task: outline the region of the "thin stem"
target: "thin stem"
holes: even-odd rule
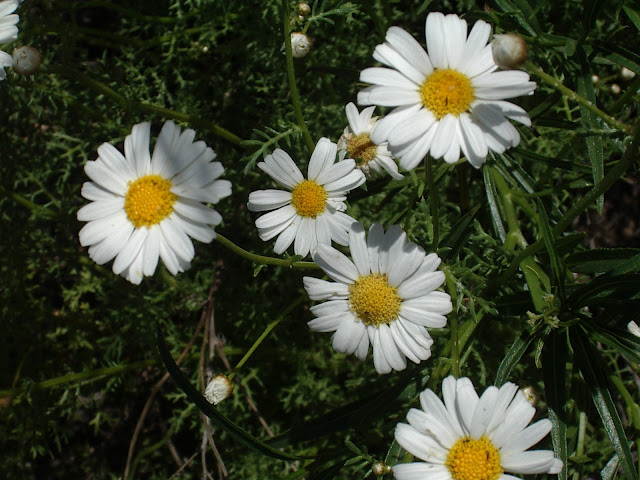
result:
[[[611,127],[629,134],[631,127],[620,122],[595,106],[593,103],[562,84],[561,81],[546,73],[540,68],[528,60],[525,65],[527,69],[548,84],[560,92],[568,98],[576,102],[583,107],[587,109],[599,117]]]
[[[428,187],[431,215],[431,219],[433,230],[433,244],[432,248],[435,252],[438,248],[439,242],[439,200],[433,173],[432,158],[428,153],[425,159],[425,174]]]
[[[157,114],[180,121],[186,122],[190,124],[208,129],[218,136],[236,145],[240,145],[243,141],[243,139],[214,123],[199,117],[169,109],[155,104],[129,99],[119,93],[106,85],[84,74],[79,71],[67,66],[49,65],[45,72],[43,69],[41,72],[62,75],[78,82],[112,99],[121,106],[126,109]]]
[[[300,98],[296,82],[291,43],[290,24],[288,12],[290,3],[286,0],[282,0],[282,12],[283,28],[285,48],[287,73],[292,103],[297,122],[302,132],[308,150],[310,154],[314,151],[315,145],[304,120]]]
[[[449,316],[449,321],[451,337],[451,356],[453,376],[459,379],[460,375],[460,359],[459,336],[459,329],[457,311],[457,291],[456,280],[448,268],[444,266],[443,270],[445,274],[447,288],[454,308]]]
[[[292,262],[291,260],[270,257],[254,254],[236,245],[228,239],[217,232],[216,237],[216,241],[228,249],[254,263],[268,265],[308,269],[321,269],[315,262],[301,261],[296,261]]]
[[[59,216],[58,213],[46,207],[41,206],[29,200],[15,192],[7,191],[4,187],[0,186],[0,192],[4,195],[13,199],[17,203],[29,209],[34,213],[46,218],[53,219]]]
[[[303,294],[286,308],[282,314],[275,320],[268,324],[264,331],[238,363],[231,374],[230,372],[229,378],[233,380],[233,377],[248,360],[262,342],[277,325],[290,313],[307,298],[307,294]]]

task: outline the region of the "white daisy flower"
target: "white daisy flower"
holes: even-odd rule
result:
[[[555,458],[552,450],[526,451],[549,433],[552,427],[551,421],[545,418],[527,427],[535,414],[535,409],[513,383],[507,383],[499,388],[491,385],[479,398],[469,378],[456,379],[449,375],[442,384],[444,403],[429,388],[420,394],[421,410],[411,409],[407,415],[408,424],[399,423],[395,431],[395,439],[406,451],[423,461],[393,466],[393,472],[396,480],[414,480],[418,478],[428,480],[514,480],[518,478],[504,472],[520,474],[559,473],[563,465],[561,460]]]
[[[378,121],[378,117],[372,117],[375,106],[365,108],[360,114],[357,108],[353,103],[349,103],[345,108],[349,124],[345,129],[337,144],[342,158],[346,157],[358,160],[357,167],[363,171],[368,178],[372,170],[378,174],[384,169],[393,179],[402,179],[404,175],[398,174],[398,167],[387,147],[387,142],[376,144],[371,141],[370,134]]]
[[[304,285],[311,300],[329,300],[311,307],[311,311],[317,318],[307,323],[312,330],[322,332],[333,332],[333,346],[336,351],[356,355],[361,361],[366,358],[370,343],[373,347],[373,358],[376,371],[381,374],[406,369],[406,357],[417,364],[431,356],[430,348],[433,342],[426,328],[443,328],[447,321],[445,315],[452,311],[450,295],[435,290],[444,282],[445,274],[436,270],[441,260],[435,253],[426,255],[424,250],[415,243],[406,241],[406,234],[395,224],[385,234],[381,224],[371,226],[367,239],[363,225],[355,222],[349,230],[349,247],[353,260],[349,260],[345,255],[328,245],[319,245],[313,255],[314,260],[335,283],[312,277],[304,277]]]
[[[529,127],[531,123],[526,111],[504,99],[532,93],[536,85],[525,72],[514,70],[496,72],[491,45],[486,45],[492,28],[482,20],[476,22],[467,38],[467,23],[453,14],[445,16],[438,12],[429,14],[426,21],[426,35],[428,54],[410,34],[398,27],[391,27],[386,33],[386,42],[375,47],[373,58],[392,68],[367,68],[361,72],[360,80],[373,85],[358,93],[358,104],[397,107],[377,124],[371,135],[372,141],[376,143],[387,141],[394,156],[401,159],[400,166],[408,170],[414,169],[428,152],[435,158],[442,158],[449,163],[457,162],[462,153],[474,167],[478,168],[485,162],[489,149],[502,154],[507,148],[517,146],[520,140],[519,133],[509,120],[515,120]]]
[[[19,16],[13,13],[17,8],[19,4],[16,0],[2,0],[0,3],[0,44],[7,43],[17,39],[18,29],[16,26],[19,20]],[[0,81],[7,77],[4,68],[13,66],[13,60],[10,54],[0,50]]]
[[[86,162],[85,171],[92,181],[83,183],[82,195],[93,202],[78,210],[78,220],[88,222],[79,233],[81,246],[89,246],[89,255],[97,264],[103,264],[114,258],[113,272],[127,278],[131,283],[139,284],[144,276],[153,276],[159,257],[173,275],[187,270],[194,255],[194,248],[190,237],[205,243],[210,243],[216,234],[210,226],[221,224],[222,218],[218,212],[205,206],[203,202],[214,203],[231,194],[231,182],[217,179],[225,171],[219,162],[211,162],[217,155],[202,141],[194,142],[195,132],[191,128],[183,131],[171,121],[166,121],[154,146],[153,155],[149,155],[150,124],[146,122],[135,125],[124,142],[125,156],[110,144],[105,142],[98,149],[98,160]]]
[[[262,162],[258,163],[258,167],[267,173],[279,184],[288,190],[261,190],[250,193],[247,206],[250,211],[260,212],[274,210],[257,218],[255,223],[261,239],[267,241],[278,236],[274,248],[274,253],[281,254],[294,242],[294,253],[304,257],[315,249],[317,244],[322,243],[330,244],[332,240],[342,245],[348,244],[348,228],[355,220],[344,212],[346,208],[345,200],[348,192],[365,182],[364,174],[356,168],[354,159],[346,159],[336,162],[337,146],[326,138],[321,138],[317,143],[308,165],[308,178],[306,179],[288,154],[281,149],[277,149]]]

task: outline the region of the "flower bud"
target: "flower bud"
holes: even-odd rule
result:
[[[535,407],[538,403],[540,399],[540,397],[537,391],[536,390],[533,386],[526,386],[521,389],[521,391],[526,399],[531,405]]]
[[[621,93],[621,89],[619,85],[614,83],[614,84],[611,85],[610,89],[613,94],[617,94],[616,95]]]
[[[226,375],[220,374],[216,374],[209,382],[204,393],[204,397],[211,403],[215,405],[228,397],[233,391],[233,385],[230,379]]]
[[[528,52],[528,47],[522,37],[515,33],[508,33],[506,34],[496,34],[491,44],[494,61],[500,68],[507,69],[514,69],[521,65],[526,60]]]
[[[640,337],[640,328],[635,321],[631,321],[627,324],[627,328],[629,332],[638,337]]]
[[[311,12],[311,7],[306,3],[298,3],[296,6],[296,11],[297,11],[299,15],[305,16],[310,14]]]
[[[309,51],[311,46],[311,42],[308,36],[303,33],[299,32],[293,32],[291,34],[292,56],[295,58],[299,58],[303,57],[307,55]]]
[[[42,62],[42,58],[38,50],[29,46],[21,46],[14,49],[12,56],[14,63],[13,68],[16,73],[27,76],[35,74],[39,69]]]
[[[629,80],[633,79],[636,75],[636,73],[625,67],[622,67],[621,70],[620,74],[623,80]]]
[[[377,476],[380,476],[391,473],[392,469],[382,461],[377,461],[372,467],[372,473]]]

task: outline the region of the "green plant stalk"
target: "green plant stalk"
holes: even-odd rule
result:
[[[307,269],[321,269],[315,262],[301,261],[290,262],[290,260],[264,256],[255,254],[241,248],[219,233],[216,232],[216,241],[228,249],[240,256],[254,263],[260,264]]]
[[[450,357],[452,364],[453,377],[460,378],[460,359],[459,336],[459,329],[457,311],[457,299],[456,280],[447,267],[443,267],[448,291],[452,301],[453,309],[449,317],[449,321],[451,337],[451,353]]]
[[[307,298],[307,294],[303,294],[286,308],[282,314],[275,320],[269,323],[263,332],[249,349],[242,359],[238,362],[229,376],[229,379],[232,380],[234,376],[249,359],[262,342],[277,325],[290,313]]]
[[[581,457],[584,453],[587,422],[587,417],[585,412],[581,411],[579,414],[578,433],[577,443],[576,450],[576,457]],[[576,471],[572,476],[573,480],[579,480],[580,476],[580,471]]]
[[[285,49],[287,73],[292,103],[297,123],[301,129],[306,146],[311,155],[315,148],[315,144],[311,136],[304,119],[299,93],[297,87],[293,59],[291,41],[289,15],[289,2],[286,0],[282,0],[282,11],[283,29]]]
[[[432,239],[433,243],[432,250],[437,251],[439,244],[439,234],[440,230],[439,225],[439,201],[434,178],[432,165],[433,159],[429,153],[425,158],[425,174],[428,187],[429,196],[431,213],[431,220],[433,231],[433,237]]]
[[[169,109],[158,105],[140,101],[130,100],[125,97],[106,85],[70,67],[54,65],[49,65],[46,70],[40,70],[44,73],[63,75],[72,80],[74,80],[112,99],[122,107],[129,110],[134,110],[161,115],[170,118],[180,121],[186,122],[196,126],[205,128],[211,131],[216,135],[236,145],[240,145],[243,141],[243,139],[214,123],[199,117]]]
[[[576,102],[583,107],[587,109],[600,118],[611,127],[626,133],[630,133],[630,129],[631,127],[620,122],[598,108],[591,102],[567,87],[563,85],[561,81],[546,73],[540,68],[529,61],[524,64],[528,70],[571,100]]]
[[[561,235],[566,227],[570,225],[577,216],[596,202],[597,198],[607,191],[626,171],[637,157],[636,153],[640,139],[640,129],[636,125],[631,143],[621,158],[616,165],[612,167],[599,183],[568,210],[562,218],[552,229],[552,233],[557,236]],[[498,283],[506,282],[515,272],[523,260],[534,255],[545,248],[544,240],[540,239],[533,243],[517,254],[505,271],[498,279]]]
[[[38,205],[15,192],[7,191],[4,187],[0,186],[0,191],[3,195],[8,197],[12,199],[17,203],[29,209],[34,213],[46,218],[51,219],[56,219],[59,215],[58,213],[48,208]]]
[[[610,375],[609,378],[612,383],[616,387],[625,403],[629,413],[629,416],[635,429],[640,431],[640,409],[627,389],[621,379],[618,375]]]
[[[513,201],[513,196],[504,179],[496,170],[490,167],[485,167],[490,169],[497,191],[501,198],[503,207],[507,221],[508,231],[504,245],[506,249],[514,251],[516,244],[523,249],[527,247],[527,243],[520,229],[517,217],[517,213]],[[536,309],[539,313],[543,312],[545,305],[542,284],[548,287],[548,280],[546,281],[546,275],[532,257],[527,257],[520,262],[520,266],[526,280],[532,300]]]

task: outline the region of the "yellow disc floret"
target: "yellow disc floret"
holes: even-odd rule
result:
[[[129,219],[136,228],[149,227],[159,223],[171,214],[173,210],[173,206],[178,196],[171,192],[172,183],[159,175],[147,175],[129,183],[129,187],[125,197],[125,202],[124,209]]]
[[[453,69],[436,69],[432,74],[428,76],[420,88],[420,95],[423,105],[434,114],[437,119],[441,119],[448,114],[452,114],[456,116],[468,110],[471,103],[475,100],[474,91],[470,79],[465,75]]]
[[[388,282],[388,276],[385,274],[372,274],[364,276],[360,276],[353,284],[349,286],[349,304],[351,309],[359,320],[368,325],[375,326],[379,326],[384,323],[391,324],[398,316],[402,301],[397,292],[397,288],[391,286]]]
[[[479,440],[475,440],[469,437],[460,438],[451,448],[447,456],[445,464],[454,480],[496,480],[501,476],[504,471],[501,466],[501,459],[499,451],[486,436],[482,436]]]
[[[295,187],[292,192],[292,198],[291,203],[300,217],[306,217],[315,218],[324,211],[326,205],[327,193],[323,187],[313,180],[304,180]]]
[[[377,152],[377,145],[372,142],[368,133],[363,133],[359,135],[352,135],[347,139],[346,148],[348,154],[348,158],[357,159],[361,159],[361,164],[366,165],[370,162],[375,159]]]

